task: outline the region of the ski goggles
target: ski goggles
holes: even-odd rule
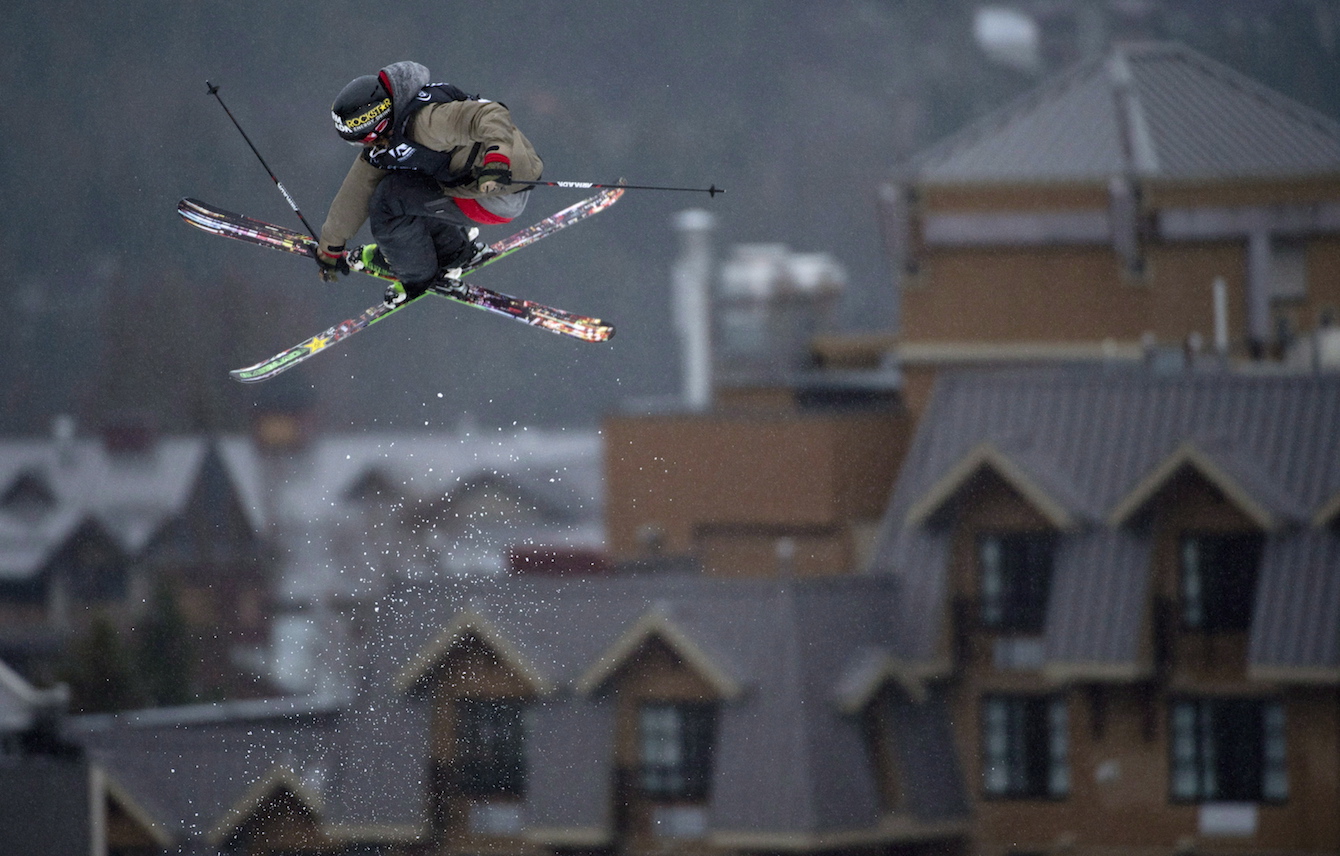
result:
[[[361,146],[368,146],[377,142],[385,132],[390,123],[390,116],[377,123],[375,127],[360,139],[351,141],[351,144]]]
[[[363,113],[346,120],[333,110],[331,115],[340,136],[352,145],[365,146],[374,143],[385,133],[392,121],[392,104],[388,97],[368,107]]]

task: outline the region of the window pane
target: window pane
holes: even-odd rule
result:
[[[1049,712],[1050,726],[1050,764],[1048,790],[1052,797],[1065,797],[1069,790],[1068,747],[1068,709],[1064,698],[1052,699]]]
[[[489,700],[457,699],[456,704],[456,759],[462,792],[468,795],[519,794],[524,791],[524,729],[521,702],[513,700]]]
[[[1278,702],[1266,703],[1263,714],[1264,770],[1262,786],[1263,798],[1272,801],[1285,801],[1288,797],[1288,786],[1285,718],[1284,705]]]
[[[1008,714],[1004,701],[999,699],[985,699],[983,705],[984,753],[983,766],[984,788],[988,794],[1006,794],[1009,789],[1008,764]]]
[[[1241,802],[1286,800],[1288,791],[1283,706],[1277,702],[1254,699],[1211,698],[1175,702],[1170,709],[1170,796],[1177,800]]]
[[[1231,801],[1253,801],[1260,798],[1262,781],[1262,702],[1251,699],[1218,699],[1205,705],[1212,713],[1213,747],[1216,755],[1214,769],[1216,777],[1214,795],[1216,799]]]
[[[982,771],[984,792],[989,795],[1021,798],[1034,797],[1063,797],[1068,795],[1070,783],[1068,756],[1068,708],[1063,698],[1028,696],[998,696],[984,698],[982,704]]]
[[[1173,704],[1171,720],[1171,746],[1172,756],[1171,787],[1173,799],[1192,800],[1200,796],[1199,778],[1197,767],[1197,712],[1195,703],[1180,702]]]
[[[1214,799],[1218,797],[1218,785],[1216,773],[1217,759],[1217,749],[1213,727],[1212,702],[1202,701],[1197,706],[1197,724],[1198,746],[1200,761],[1200,797],[1204,799]]]
[[[1256,583],[1264,541],[1258,533],[1191,533],[1183,536],[1180,553],[1182,617],[1185,627],[1212,631],[1244,631],[1249,627],[1254,604]]]
[[[983,624],[991,627],[998,626],[1003,620],[1003,584],[1001,566],[1001,545],[999,537],[987,536],[982,539],[979,549],[981,565],[981,576],[980,593]]]
[[[1037,634],[1043,631],[1050,585],[1055,539],[1050,533],[1007,533],[983,535],[979,542],[979,593],[982,623],[986,626],[1000,630]]]
[[[640,772],[643,790],[650,796],[666,798],[697,799],[705,797],[710,786],[712,754],[716,711],[715,706],[703,704],[658,704],[643,705],[639,713]]]
[[[1199,542],[1196,538],[1185,538],[1182,544],[1182,612],[1185,626],[1192,628],[1200,628],[1204,622],[1203,596],[1201,578]]]

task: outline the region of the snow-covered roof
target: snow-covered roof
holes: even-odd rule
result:
[[[81,525],[98,525],[128,556],[141,552],[165,523],[184,508],[209,447],[206,439],[171,436],[132,453],[109,451],[100,440],[85,438],[0,440],[0,496],[10,501],[0,504],[0,577],[22,579],[32,575]]]
[[[397,433],[333,435],[317,438],[301,456],[301,466],[285,475],[272,500],[278,522],[307,522],[343,514],[349,502],[356,502],[355,489],[368,477],[376,477],[402,497],[419,501],[445,498],[462,485],[484,475],[499,476],[520,485],[560,497],[567,492],[569,501],[597,508],[603,497],[600,464],[600,439],[594,432],[551,430],[525,430],[507,433],[485,434]]]
[[[596,432],[532,429],[509,432],[348,434],[319,437],[297,458],[271,463],[269,503],[284,567],[276,594],[281,600],[302,603],[333,592],[359,589],[378,573],[373,567],[393,563],[396,575],[411,577],[425,574],[502,571],[508,549],[520,545],[600,547],[603,543],[603,486],[601,440]]]

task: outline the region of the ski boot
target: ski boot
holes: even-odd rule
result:
[[[478,239],[479,231],[478,227],[471,227],[466,233],[468,243],[455,258],[443,264],[442,276],[448,279],[459,280],[466,270],[472,270],[496,255],[487,244]]]
[[[391,269],[390,264],[380,250],[377,244],[367,244],[351,252],[348,260],[350,269],[364,272],[376,276],[387,278],[394,278],[395,274]]]
[[[462,298],[467,294],[467,287],[458,276],[453,276],[451,271],[443,271],[435,279],[423,284],[412,284],[407,288],[404,283],[396,282],[389,285],[384,293],[383,301],[390,307],[395,308],[432,290],[450,296]]]
[[[431,282],[422,285],[412,286],[407,290],[405,285],[400,282],[392,282],[385,290],[382,301],[389,307],[396,308],[424,294],[432,286]]]

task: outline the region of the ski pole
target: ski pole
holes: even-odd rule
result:
[[[720,193],[724,193],[725,189],[716,187],[714,184],[708,188],[700,188],[657,186],[617,184],[606,184],[572,181],[530,181],[513,179],[510,184],[534,186],[546,186],[566,188],[595,189],[620,188],[627,189],[639,189],[665,191],[707,192],[711,198]]]
[[[218,93],[220,87],[207,80],[206,82],[209,94],[214,96],[240,133],[289,205],[302,222],[313,239],[318,238],[315,231],[300,210],[296,202],[265,161],[239,123],[224,103]]]

